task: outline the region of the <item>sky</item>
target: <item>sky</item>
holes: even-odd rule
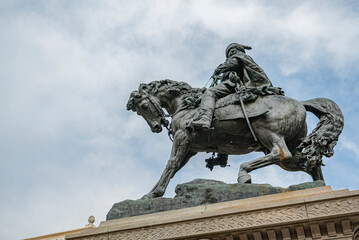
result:
[[[217,65],[225,61],[224,51],[229,43],[236,42],[252,46],[252,50],[246,51],[267,74],[274,86],[282,87],[287,96],[300,100],[322,97],[330,98],[340,106],[345,118],[345,126],[332,158],[324,159],[323,173],[327,184],[335,190],[342,189],[359,190],[359,142],[359,80],[359,3],[355,1],[187,1],[167,1],[163,0],[143,1],[65,1],[0,0],[0,142],[0,240],[27,238],[84,227],[90,214],[96,217],[95,225],[104,220],[113,204],[126,199],[139,199],[150,190],[157,181],[169,157],[171,144],[166,132],[153,134],[143,119],[136,114],[125,109],[131,91],[136,90],[140,84],[162,79],[185,81],[194,87],[203,87]],[[204,159],[211,155],[203,153],[195,156],[171,181],[165,196],[173,198],[175,185],[199,178],[213,179],[235,184],[240,164],[263,155],[259,153],[230,157],[228,168],[215,168],[212,172],[205,168]],[[306,173],[287,172],[275,165],[251,172],[253,182],[285,187],[312,180]],[[307,120],[309,129],[313,129],[318,121],[314,115],[308,114]]]

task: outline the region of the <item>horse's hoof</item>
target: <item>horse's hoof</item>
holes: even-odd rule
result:
[[[140,199],[142,200],[155,198],[153,196],[153,194],[149,193],[145,195]]]
[[[164,192],[161,192],[157,190],[157,191],[150,192],[142,197],[141,199],[151,199],[161,197],[164,195]]]
[[[251,178],[252,177],[248,174],[242,174],[244,175],[240,175],[237,180],[238,183],[243,184],[248,184],[252,183]]]

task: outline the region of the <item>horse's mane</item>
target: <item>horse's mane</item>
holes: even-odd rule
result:
[[[173,80],[167,79],[163,79],[165,80],[159,80],[153,81],[149,83],[143,83],[139,86],[138,90],[140,93],[145,92],[152,95],[155,95],[158,91],[163,90],[167,91],[169,93],[174,94],[175,92],[182,91],[187,91],[193,88],[190,85],[185,82],[178,82]]]
[[[204,88],[192,88],[188,83],[184,82],[179,82],[168,79],[163,80],[159,80],[153,81],[149,83],[144,83],[140,84],[138,90],[132,92],[127,104],[127,110],[136,111],[134,107],[134,101],[143,97],[144,94],[152,95],[152,96],[156,95],[160,91],[164,92],[168,97],[176,97],[180,95],[182,96],[182,104],[181,109],[190,109],[194,108],[198,106],[200,102],[200,98],[206,89]]]

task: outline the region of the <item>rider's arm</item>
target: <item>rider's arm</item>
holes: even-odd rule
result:
[[[220,70],[222,65],[221,63],[214,71],[213,75],[211,76],[215,76],[220,74]]]
[[[239,59],[232,57],[233,58],[228,58],[224,63],[219,65],[215,70],[214,75],[217,75],[221,73],[230,71],[235,70],[237,69],[240,63]]]

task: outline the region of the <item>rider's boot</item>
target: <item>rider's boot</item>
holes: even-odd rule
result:
[[[193,121],[192,124],[193,127],[198,129],[201,128],[204,130],[209,130],[210,126],[211,126],[212,116],[213,113],[209,111],[203,111],[198,119]]]
[[[215,97],[213,93],[209,91],[206,91],[201,100],[200,113],[199,117],[196,120],[192,121],[192,126],[195,128],[200,128],[206,131],[210,128],[214,112],[215,102]]]

